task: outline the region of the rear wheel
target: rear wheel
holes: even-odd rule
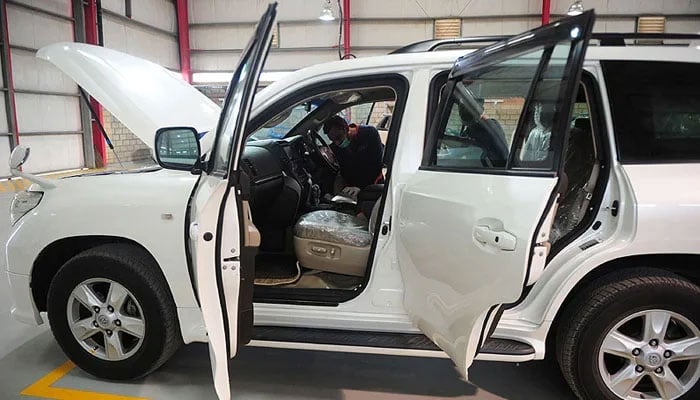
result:
[[[584,399],[695,399],[700,397],[700,288],[679,276],[661,270],[649,269],[639,269],[601,278],[580,293],[566,310],[557,333],[557,357],[564,376],[576,394]]]
[[[55,338],[69,358],[88,373],[106,379],[132,379],[146,375],[161,366],[179,346],[181,339],[174,304],[165,280],[150,257],[141,249],[132,245],[110,244],[87,250],[68,261],[58,272],[52,281],[48,296],[48,317]]]

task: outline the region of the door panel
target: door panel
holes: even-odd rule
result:
[[[229,359],[235,356],[239,347],[247,343],[252,333],[253,319],[253,307],[254,257],[259,241],[254,239],[257,231],[251,221],[244,214],[246,210],[247,183],[244,176],[236,172],[237,156],[247,122],[255,91],[270,45],[276,13],[276,2],[269,6],[258,25],[248,45],[242,54],[227,91],[226,97],[215,135],[213,149],[206,162],[196,188],[190,212],[192,218],[189,229],[195,270],[197,291],[209,340],[209,348],[216,393],[220,399],[230,399]]]
[[[437,89],[441,98],[427,138],[421,168],[399,184],[398,235],[397,250],[405,287],[405,306],[419,328],[450,356],[464,375],[494,324],[498,322],[497,307],[519,300],[527,281],[533,250],[546,251],[547,229],[542,229],[545,217],[555,205],[561,172],[562,154],[586,46],[595,16],[588,12],[523,34],[472,53],[457,61],[445,86]]]
[[[520,295],[526,277],[528,258],[535,229],[548,203],[549,198],[557,183],[556,178],[513,177],[500,175],[444,173],[432,171],[418,171],[407,183],[401,201],[399,215],[399,233],[401,244],[399,251],[399,262],[406,286],[406,307],[415,318],[416,325],[455,361],[461,373],[465,373],[480,344],[478,341],[489,310],[495,305],[516,301]],[[484,224],[484,218],[500,223],[507,235],[514,238],[514,251],[497,248],[502,241],[500,235],[495,235],[491,243],[481,243],[474,235]]]

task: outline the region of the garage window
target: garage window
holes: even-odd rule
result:
[[[653,163],[700,162],[700,76],[697,72],[697,64],[688,63],[625,61],[608,61],[602,63],[607,85],[620,161],[626,163]]]

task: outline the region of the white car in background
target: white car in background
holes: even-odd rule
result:
[[[95,174],[47,182],[18,170],[29,154],[22,146],[13,152],[12,170],[36,183],[13,201],[7,263],[16,319],[37,325],[49,320],[54,336],[69,358],[87,372],[105,379],[134,379],[158,369],[182,343],[209,342],[217,395],[230,399],[228,361],[245,345],[451,358],[464,377],[473,360],[529,361],[554,353],[575,395],[585,399],[698,398],[700,394],[700,184],[700,49],[680,47],[589,47],[594,12],[568,18],[474,51],[415,51],[440,44],[421,43],[392,55],[327,63],[297,71],[255,94],[256,84],[268,51],[276,10],[272,4],[261,20],[233,75],[223,109],[160,66],[112,50],[75,43],[54,44],[37,53],[65,72],[152,148],[161,167],[129,172]],[[338,168],[320,127],[328,117],[382,102],[392,104],[384,154],[385,184],[365,187],[354,203],[327,201]],[[268,130],[281,125],[290,126],[284,138],[269,138]]]

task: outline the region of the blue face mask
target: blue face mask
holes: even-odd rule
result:
[[[350,143],[350,139],[347,137],[337,146],[340,148],[344,149],[348,147],[349,147]]]

